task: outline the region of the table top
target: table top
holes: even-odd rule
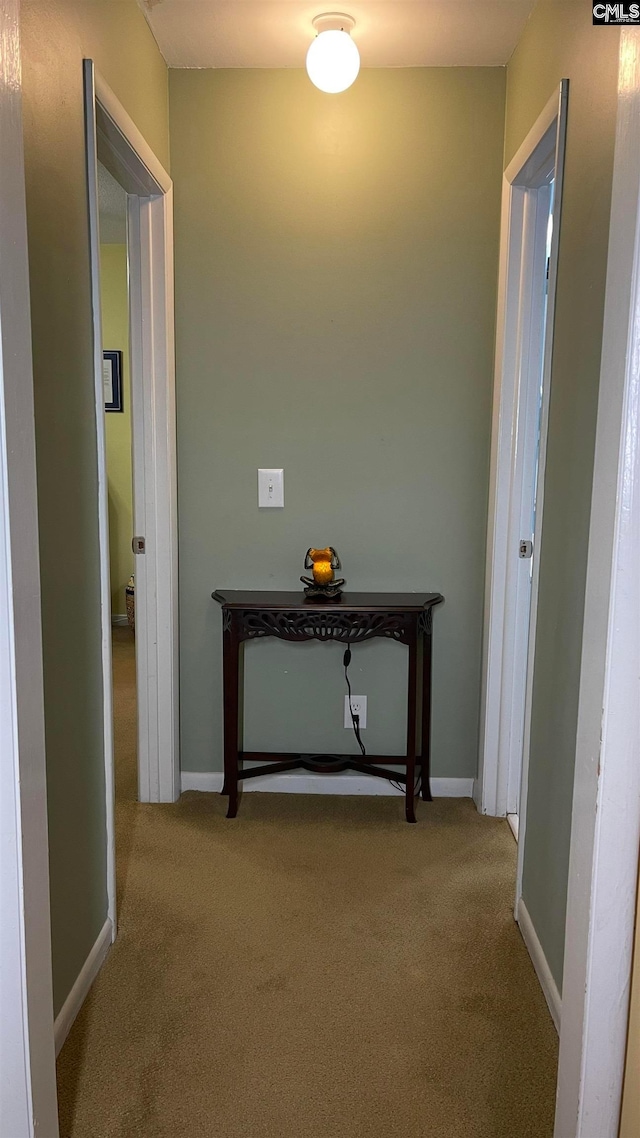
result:
[[[227,609],[298,610],[320,609],[324,611],[380,611],[421,612],[445,601],[441,593],[344,592],[337,598],[326,600],[305,597],[302,589],[291,591],[248,591],[223,589],[212,592],[212,598]]]

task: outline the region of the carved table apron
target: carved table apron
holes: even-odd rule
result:
[[[405,814],[408,822],[415,822],[416,770],[419,770],[422,799],[431,800],[429,778],[430,756],[432,626],[433,608],[444,600],[441,594],[346,593],[332,601],[310,601],[298,592],[251,592],[215,591],[211,596],[222,605],[223,627],[224,748],[224,781],[222,793],[229,796],[228,818],[235,817],[238,810],[241,781],[261,775],[301,768],[318,773],[333,773],[349,769],[393,780],[405,785]],[[409,651],[406,755],[368,755],[362,758],[348,755],[313,755],[267,752],[248,752],[241,749],[242,704],[240,688],[241,651],[245,641],[269,636],[296,642],[311,640],[332,640],[351,645],[376,637],[388,638],[407,645]],[[405,766],[404,774],[388,769],[389,765]],[[261,764],[244,770],[243,761]]]

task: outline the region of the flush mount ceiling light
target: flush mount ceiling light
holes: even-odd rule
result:
[[[350,16],[340,13],[327,13],[315,17],[312,22],[317,34],[308,51],[306,59],[306,67],[309,77],[316,87],[327,93],[339,93],[351,86],[357,77],[360,67],[360,60],[358,48],[351,38],[350,32],[355,25],[355,20]]]

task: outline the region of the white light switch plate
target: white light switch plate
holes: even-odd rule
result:
[[[282,468],[258,469],[258,504],[260,508],[275,507],[284,507],[284,472]]]

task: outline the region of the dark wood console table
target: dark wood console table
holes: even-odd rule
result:
[[[344,593],[339,599],[327,602],[307,600],[301,592],[249,592],[224,590],[211,594],[223,609],[224,762],[224,781],[222,793],[229,796],[228,818],[235,817],[239,807],[239,781],[269,773],[278,773],[299,768],[321,773],[333,773],[349,769],[393,780],[405,785],[405,813],[408,822],[415,822],[416,769],[419,768],[422,799],[431,800],[429,778],[431,699],[432,609],[444,600],[442,594]],[[331,640],[351,645],[376,637],[385,637],[407,645],[409,650],[407,735],[405,756],[377,755],[358,756],[344,755],[314,755],[266,752],[248,752],[241,749],[242,705],[240,686],[241,650],[245,641],[270,636],[290,641]],[[404,774],[387,769],[388,765],[405,766]],[[243,770],[244,760],[261,765]]]

